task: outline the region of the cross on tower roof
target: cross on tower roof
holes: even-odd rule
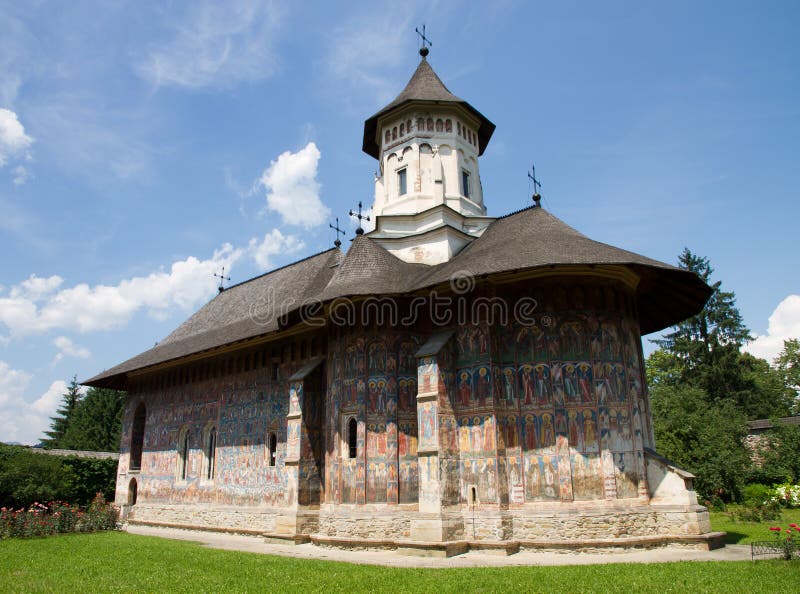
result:
[[[420,37],[422,42],[422,46],[419,51],[420,55],[423,59],[429,54],[429,50],[427,46],[432,46],[432,42],[426,37],[426,27],[423,23],[422,31],[415,27],[415,31]]]
[[[224,285],[224,281],[230,281],[230,276],[225,276],[225,267],[223,266],[220,274],[214,273],[214,277],[220,278],[218,289],[220,293],[225,290]]]
[[[335,247],[338,248],[340,247],[342,242],[339,239],[339,234],[345,236],[345,231],[339,228],[339,220],[336,216],[336,225],[329,224],[330,228],[335,230],[336,234],[336,238],[334,242]]]
[[[539,192],[541,188],[540,182],[536,179],[535,172],[535,165],[532,165],[531,170],[532,171],[528,173],[528,177],[531,181],[533,185],[533,195],[532,197],[534,201],[536,206],[540,206],[541,196]]]
[[[356,235],[361,235],[365,232],[361,226],[361,221],[363,220],[370,221],[370,217],[362,214],[362,203],[363,202],[359,201],[358,206],[358,214],[351,209],[349,212],[349,216],[357,218],[359,222],[356,231]]]

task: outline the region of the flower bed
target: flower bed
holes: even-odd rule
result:
[[[115,529],[118,511],[111,503],[107,503],[99,492],[89,506],[84,510],[78,506],[58,501],[50,502],[49,504],[35,503],[27,509],[14,510],[0,507],[0,540],[15,537],[30,537],[72,532],[89,532]]]
[[[786,483],[781,485],[775,485],[772,490],[772,496],[769,502],[776,502],[786,507],[791,508],[800,507],[800,485],[793,485],[790,483]]]

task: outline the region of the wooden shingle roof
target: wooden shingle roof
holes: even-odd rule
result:
[[[377,128],[379,119],[390,112],[410,102],[416,102],[436,104],[449,103],[461,106],[478,119],[480,123],[478,130],[478,141],[479,155],[482,155],[495,129],[495,125],[465,100],[461,99],[450,92],[429,64],[427,59],[423,58],[406,86],[394,100],[365,121],[362,150],[376,159],[380,158],[380,148],[377,136]]]
[[[662,329],[696,314],[710,297],[711,289],[695,274],[649,258],[590,239],[540,207],[531,207],[493,221],[482,234],[448,262],[433,266],[407,263],[395,257],[367,236],[357,236],[344,256],[337,248],[326,251],[231,287],[216,296],[155,347],[84,382],[89,385],[123,387],[127,373],[271,333],[281,328],[281,318],[297,310],[309,301],[328,302],[338,298],[372,295],[403,295],[436,287],[464,273],[478,277],[556,267],[561,271],[574,267],[614,265],[628,268],[639,277],[637,297],[641,331],[645,334]]]

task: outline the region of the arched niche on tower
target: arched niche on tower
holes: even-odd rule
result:
[[[420,187],[420,192],[425,195],[432,194],[433,190],[432,165],[433,165],[433,151],[431,145],[427,143],[423,143],[419,145],[419,165]]]

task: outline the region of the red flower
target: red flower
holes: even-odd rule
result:
[[[772,531],[778,531],[778,532],[782,530],[780,527],[770,527],[769,530]]]
[[[798,527],[796,523],[792,523],[788,525],[792,528],[796,528]]]

